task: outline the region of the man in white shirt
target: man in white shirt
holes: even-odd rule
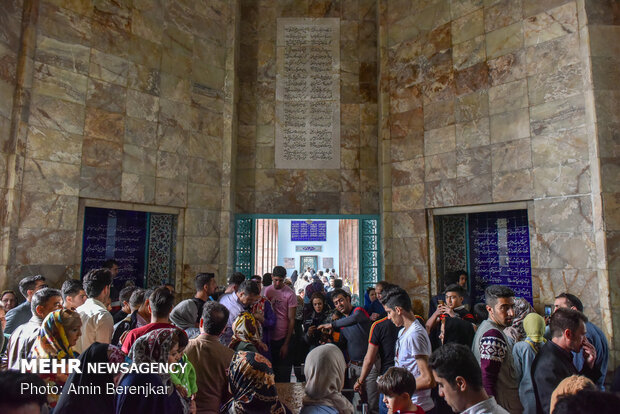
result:
[[[85,303],[77,308],[82,321],[82,335],[73,349],[80,353],[84,352],[93,342],[110,343],[114,328],[114,322],[112,317],[105,304],[109,298],[110,294],[110,288],[112,281],[112,274],[109,269],[92,269],[84,276],[83,283],[84,289],[88,297]]]
[[[483,386],[481,369],[471,350],[465,345],[450,343],[438,348],[431,356],[429,363],[438,386],[438,391],[455,413],[472,414],[509,414],[506,410],[497,404],[494,397],[489,397]]]
[[[433,376],[428,364],[428,359],[432,352],[430,340],[425,328],[418,322],[412,310],[411,300],[407,292],[398,286],[387,291],[383,303],[390,320],[398,327],[402,327],[398,335],[395,353],[395,366],[406,368],[414,375],[416,382],[416,391],[411,397],[412,402],[422,408],[425,412],[429,412],[435,406],[431,396],[431,389],[435,385]]]

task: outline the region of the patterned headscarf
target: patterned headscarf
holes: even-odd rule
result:
[[[250,309],[252,314],[259,312],[264,313],[265,311],[265,303],[268,299],[264,296],[260,296],[258,300],[252,305]]]
[[[233,349],[241,342],[245,342],[253,344],[258,350],[261,346],[261,339],[262,337],[261,326],[251,313],[247,312],[241,312],[232,325],[233,336],[229,347]]]
[[[135,364],[146,363],[168,363],[169,354],[173,344],[175,335],[185,335],[184,331],[177,328],[160,328],[152,331],[138,338],[133,345],[128,356]],[[159,375],[164,385],[171,385],[169,373],[160,373]]]
[[[80,315],[74,311],[66,309],[61,309],[50,313],[44,320],[41,326],[39,334],[32,348],[32,357],[37,358],[55,358],[59,360],[64,359],[73,358],[77,355],[69,344],[65,329],[72,324],[81,325]]]
[[[74,372],[70,374],[62,390],[62,393],[54,410],[54,413],[61,414],[87,413],[92,414],[106,414],[115,412],[114,407],[115,394],[102,393],[95,398],[87,393],[74,392],[73,390],[87,389],[82,387],[87,386],[92,387],[90,389],[95,386],[102,390],[107,388],[110,385],[115,385],[114,380],[115,374],[106,371],[100,372],[92,372],[84,368],[89,363],[120,363],[125,361],[125,356],[119,348],[113,345],[96,342],[83,351],[79,357],[80,365],[82,368],[82,372]]]
[[[126,356],[123,352],[120,347],[110,344],[109,343],[108,350],[108,362],[112,363],[116,363],[118,364],[126,361]]]
[[[265,315],[266,302],[268,302],[267,298],[263,296],[259,296],[261,297],[251,306],[250,311],[252,315],[256,313],[261,313]],[[262,338],[263,334],[263,328],[262,324],[259,323],[257,324],[258,328],[258,337]]]
[[[272,365],[267,359],[258,353],[250,352],[236,352],[233,357],[229,368],[228,379],[232,397],[220,410],[224,413],[231,412],[243,414],[284,414],[290,412],[279,400],[277,393]]]
[[[528,314],[536,311],[534,309],[526,299],[520,297],[516,297],[514,303],[514,317],[512,321],[512,325],[504,329],[504,333],[510,338],[514,340],[515,343],[524,339],[525,339],[526,335],[525,331],[523,327],[523,321]]]

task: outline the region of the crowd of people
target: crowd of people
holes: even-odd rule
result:
[[[47,286],[44,276],[26,276],[18,286],[26,301],[18,305],[16,293],[6,290],[0,297],[0,311],[3,333],[0,337],[6,367],[0,373],[0,412],[103,413],[291,413],[291,408],[279,397],[277,383],[304,382],[301,414],[374,413],[489,413],[562,414],[572,412],[612,413],[620,406],[618,375],[607,392],[605,388],[609,350],[605,334],[585,317],[580,299],[567,292],[556,296],[553,313],[546,320],[507,286],[487,286],[484,303],[474,305],[466,293],[467,273],[446,274],[444,291],[431,299],[426,319],[403,287],[383,281],[366,290],[363,303],[357,306],[337,275],[309,270],[292,281],[283,267],[277,265],[272,272],[247,278],[239,272],[231,275],[225,288],[220,290],[212,273],[199,273],[195,279],[195,296],[177,303],[172,284],[150,289],[127,286],[118,294],[119,310],[111,312],[114,268],[91,269],[82,280],[64,281],[61,291]],[[180,364],[181,372],[68,372],[26,373],[22,363],[34,360],[79,360],[81,367],[93,363]],[[30,388],[47,392],[23,392],[26,382]]]

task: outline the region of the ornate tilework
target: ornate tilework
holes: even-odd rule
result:
[[[252,242],[253,238],[252,225],[252,219],[247,219],[237,218],[235,221],[235,261],[234,265],[235,271],[241,272],[245,275],[251,275],[253,270],[252,267]]]
[[[443,237],[444,255],[444,264],[446,272],[465,270],[467,269],[466,244],[465,215],[461,216],[445,216],[444,219]]]
[[[446,216],[435,216],[436,252],[436,262],[438,285],[440,292],[444,283],[444,276],[451,272],[461,270],[467,270],[467,252],[466,229],[466,215],[450,215]]]
[[[360,294],[365,291],[366,288],[373,285],[380,279],[379,256],[379,233],[378,220],[372,219],[360,219],[362,241],[361,256],[361,279]]]
[[[167,214],[150,214],[149,245],[148,260],[147,283],[147,287],[151,287],[159,285],[166,282],[170,282],[174,280],[176,235],[175,216]]]

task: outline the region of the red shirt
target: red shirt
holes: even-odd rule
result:
[[[154,330],[164,328],[177,328],[173,325],[168,323],[150,323],[143,326],[132,330],[128,333],[123,343],[121,348],[124,353],[128,355],[131,348],[136,340],[140,337]]]

